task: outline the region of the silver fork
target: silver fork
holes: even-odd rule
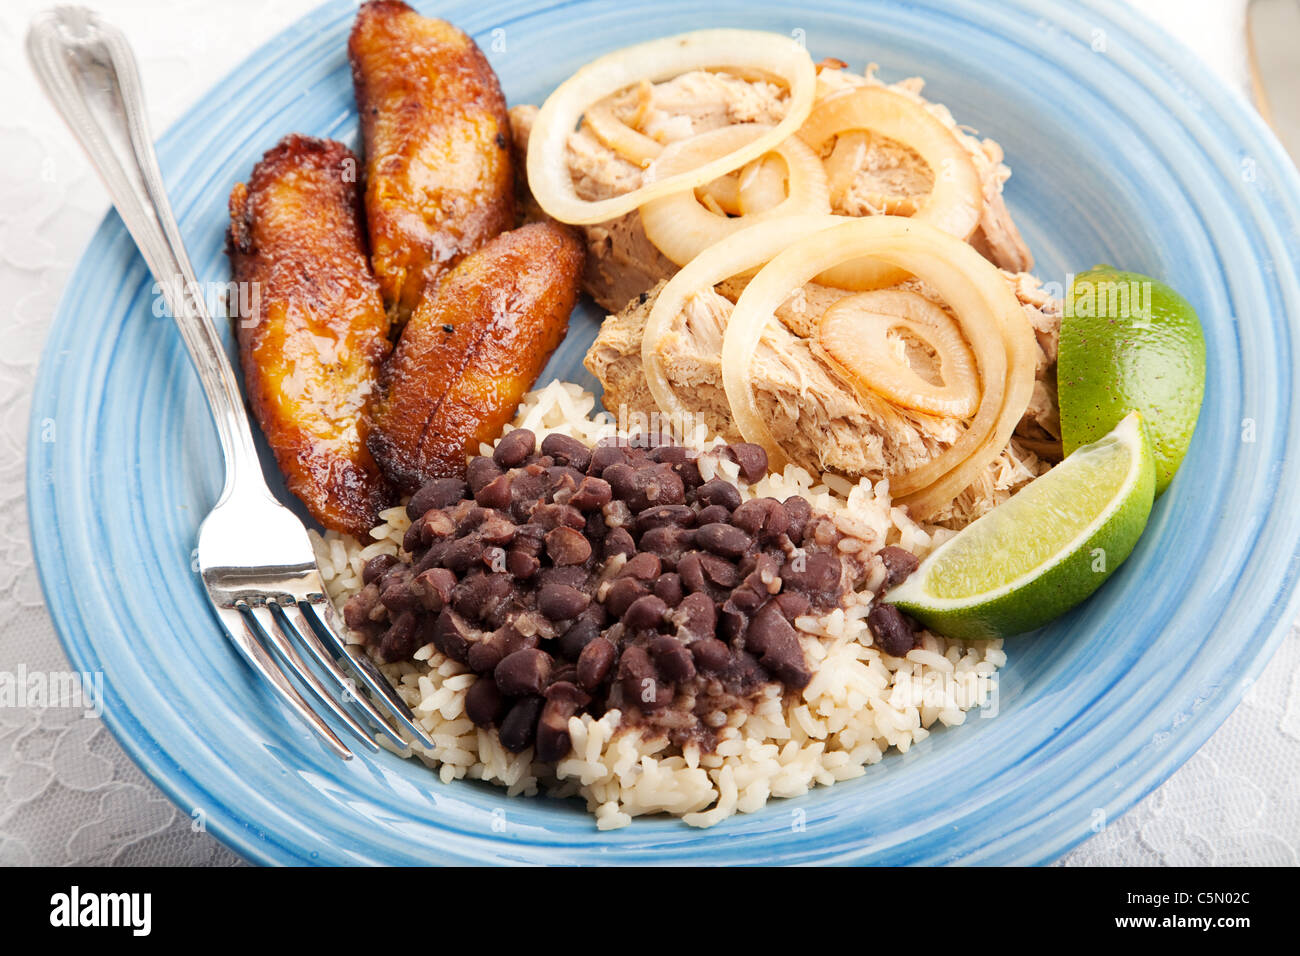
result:
[[[434,746],[409,709],[362,650],[354,653],[342,638],[331,601],[327,596],[306,528],[295,515],[276,501],[265,483],[235,375],[208,311],[165,193],[149,133],[136,61],[123,33],[83,7],[59,7],[39,15],[29,28],[26,47],[34,72],[103,179],[114,204],[158,284],[181,333],[211,408],[225,462],[225,483],[218,501],[198,530],[198,564],[209,600],[227,635],[283,702],[302,718],[335,754],[349,760],[353,753],[295,687],[286,670],[371,751],[379,747],[346,706],[353,703],[399,748],[407,744],[338,664],[344,661],[404,730],[429,747]],[[333,692],[301,657],[300,647],[333,684]]]

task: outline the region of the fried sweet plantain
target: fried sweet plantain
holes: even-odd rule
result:
[[[369,448],[401,490],[410,492],[432,478],[463,475],[467,454],[500,432],[564,335],[577,292],[584,256],[581,240],[567,227],[544,221],[500,235],[462,261],[437,286],[427,289],[381,376],[381,396],[373,408]]]
[[[347,45],[363,134],[366,166],[365,204],[374,269],[393,320],[403,323],[415,307],[423,288],[493,236],[515,225],[515,206],[509,123],[503,94],[488,61],[471,38],[445,21],[423,17],[398,0],[373,0],[360,7]]]
[[[291,134],[269,151],[255,167],[247,184],[237,184],[230,195],[227,247],[235,279],[257,305],[255,313],[237,319],[237,335],[246,391],[255,416],[272,449],[289,488],[324,527],[361,535],[377,523],[378,512],[397,498],[366,446],[364,411],[372,399],[381,363],[390,351],[388,318],[365,252],[353,153],[337,142]]]

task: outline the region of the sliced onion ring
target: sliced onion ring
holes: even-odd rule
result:
[[[955,442],[925,465],[890,480],[896,500],[909,506],[914,517],[928,517],[956,497],[1005,447],[1030,400],[1034,380],[1033,333],[1008,284],[997,270],[967,244],[920,220],[876,215],[808,233],[775,257],[750,281],[733,310],[723,337],[722,376],[733,419],[744,439],[762,444],[772,459],[786,460],[763,420],[750,384],[749,368],[759,337],[787,295],[824,271],[855,257],[872,257],[916,276],[934,288],[958,317],[975,356],[982,382],[981,401],[967,429]]]
[[[773,147],[773,151],[784,159],[787,170],[788,192],[784,199],[764,212],[733,218],[719,215],[702,206],[693,189],[651,200],[640,209],[641,221],[647,237],[668,259],[680,266],[686,265],[705,249],[739,230],[760,220],[795,215],[828,215],[830,211],[824,169],[818,156],[797,138],[793,137]],[[720,128],[669,145],[651,167],[669,177],[718,155],[733,153],[745,144],[763,137],[770,128],[753,124]],[[744,203],[745,183],[742,175],[737,202]],[[760,201],[751,183],[751,202]]]
[[[641,353],[647,384],[660,411],[670,416],[672,422],[686,422],[692,412],[678,397],[668,380],[660,357],[659,346],[690,299],[699,292],[712,289],[721,282],[758,268],[799,238],[847,220],[826,216],[793,216],[767,220],[749,226],[703,251],[673,276],[661,290],[654,303],[642,334]],[[787,460],[764,427],[765,445],[769,451],[769,466],[777,471]]]
[[[775,33],[741,30],[704,30],[655,40],[610,53],[585,66],[557,88],[540,108],[529,139],[526,167],[529,187],[546,214],[569,224],[588,224],[610,220],[635,209],[651,199],[698,187],[761,156],[792,135],[810,115],[816,88],[816,70],[807,52],[798,42]],[[568,167],[567,140],[586,110],[606,97],[645,80],[656,83],[693,70],[718,68],[755,69],[779,78],[789,90],[786,115],[780,123],[734,152],[673,176],[650,179],[628,193],[598,201],[582,200],[576,193]]]
[[[662,153],[663,145],[619,120],[607,104],[599,104],[590,108],[584,115],[584,121],[602,144],[626,159],[645,169]]]
[[[784,158],[783,147],[787,152],[795,140],[790,140],[773,151],[747,165],[739,174],[737,204],[740,215],[751,216],[769,212],[787,200],[792,191],[790,187],[791,172],[788,164],[781,162]],[[824,168],[817,182],[825,183]],[[818,211],[830,212],[828,196],[826,208]],[[809,155],[816,161],[817,156],[809,151]]]
[[[831,361],[858,389],[872,392],[895,405],[933,415],[965,419],[974,413],[979,403],[979,381],[974,360],[956,321],[936,304],[914,292],[899,289],[860,293],[838,300],[820,317],[816,340]],[[922,378],[906,361],[900,361],[887,337],[894,329],[903,329],[924,343],[938,357],[941,386]]]
[[[934,177],[934,186],[912,217],[966,241],[977,227],[983,206],[982,184],[971,157],[951,131],[919,103],[902,94],[879,86],[863,86],[830,96],[819,103],[797,135],[820,154],[832,138],[843,134],[866,130],[910,147],[927,163]],[[824,283],[847,289],[878,289],[902,280],[900,271],[884,269],[878,261],[861,260],[842,263],[818,280]],[[836,181],[831,188],[847,189],[851,182],[845,180],[850,163],[843,154],[830,165]]]

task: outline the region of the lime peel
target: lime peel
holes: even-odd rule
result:
[[[1132,412],[1101,440],[1079,449],[1062,463],[932,552],[911,576],[884,597],[929,628],[950,637],[972,639],[1003,637],[1037,628],[1085,599],[1128,557],[1144,529],[1154,498],[1157,468],[1141,413]]]

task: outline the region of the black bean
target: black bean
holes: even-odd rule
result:
[[[490,675],[505,656],[514,649],[507,648],[505,640],[498,639],[494,633],[487,638],[471,645],[467,654],[467,665],[478,674]],[[488,681],[494,685],[495,681]]]
[[[667,573],[662,575],[655,581],[653,591],[656,596],[660,597],[669,608],[674,608],[683,600],[684,592],[679,575],[675,573]]]
[[[499,726],[499,735],[503,748],[513,753],[519,753],[525,750],[533,743],[539,718],[545,702],[542,696],[522,698],[514,703]]]
[[[534,433],[528,429],[519,428],[507,433],[498,443],[493,453],[492,458],[497,465],[504,469],[515,467],[521,464],[534,452],[536,445],[536,438]]]
[[[539,574],[537,583],[540,588],[549,585],[566,585],[582,590],[588,583],[588,574],[585,568],[574,566],[544,568]]]
[[[807,596],[797,591],[783,591],[773,599],[787,620],[793,623],[796,618],[808,614],[811,609],[811,603]]]
[[[461,663],[467,663],[469,650],[473,636],[467,623],[450,608],[444,608],[435,620],[434,631],[432,638],[436,648],[448,657]]]
[[[586,476],[582,480],[577,489],[568,502],[569,505],[583,511],[594,511],[602,508],[612,500],[613,494],[610,484],[602,478],[591,476]]]
[[[868,613],[867,622],[877,646],[886,654],[896,657],[902,657],[916,646],[916,637],[914,625],[908,617],[892,605],[878,604]]]
[[[536,759],[549,762],[559,761],[569,752],[571,744],[568,721],[579,708],[589,702],[590,698],[573,684],[567,681],[553,683],[547,690],[545,703],[537,726]]]
[[[477,727],[490,727],[504,716],[506,708],[506,701],[493,679],[485,677],[477,680],[467,690],[465,698],[465,713]]]
[[[362,582],[368,585],[376,581],[399,563],[395,556],[388,554],[379,554],[367,561],[363,568],[362,575]]]
[[[548,533],[545,539],[547,554],[556,566],[581,565],[593,554],[591,544],[582,533],[568,527],[558,527]]]
[[[668,609],[664,601],[656,595],[650,594],[639,598],[630,605],[623,616],[623,621],[626,627],[634,631],[654,629],[662,623],[667,613]]]
[[[597,603],[591,603],[583,610],[558,640],[558,648],[564,658],[571,661],[578,660],[585,647],[599,637],[604,627],[606,614],[603,606]]]
[[[641,535],[640,546],[644,553],[652,553],[659,558],[663,566],[675,567],[683,551],[694,543],[694,529],[687,529],[674,525],[664,526],[651,528]]]
[[[783,506],[775,498],[765,497],[746,501],[733,512],[731,519],[732,524],[758,538],[765,543],[775,543],[789,527],[789,518]]]
[[[721,556],[734,559],[743,555],[753,543],[752,538],[741,529],[729,524],[711,523],[697,529],[695,539],[696,546]]]
[[[481,487],[474,495],[475,500],[484,507],[502,510],[508,510],[513,502],[512,487],[514,480],[512,475],[502,474]]]
[[[645,552],[641,552],[631,557],[618,573],[618,577],[623,578],[630,577],[645,581],[652,581],[660,575],[662,567],[661,562],[657,555]]]
[[[557,463],[570,466],[581,471],[585,472],[591,463],[592,451],[586,444],[579,440],[559,433],[553,433],[546,436],[541,443],[541,452],[553,458]]]
[[[633,603],[649,593],[647,586],[632,576],[615,580],[606,593],[604,603],[609,613],[617,618],[622,618]]]
[[[518,549],[511,549],[506,556],[506,570],[517,579],[526,580],[532,577],[540,567],[540,562],[537,557]]]
[[[749,615],[725,603],[719,608],[718,615],[717,634],[726,641],[734,644],[744,637],[749,623]]]
[[[590,598],[587,594],[575,587],[559,584],[547,584],[538,591],[538,609],[549,619],[555,621],[572,620],[589,605]]]
[[[511,471],[511,502],[509,510],[512,518],[519,523],[530,522],[532,513],[538,506],[538,502],[545,496],[547,482],[544,475],[532,475],[524,471]]]
[[[427,543],[423,538],[422,531],[422,521],[416,521],[411,524],[403,535],[402,550],[413,554],[418,548]]]
[[[795,554],[781,569],[781,578],[786,586],[808,594],[816,602],[824,603],[831,597],[837,595],[841,579],[842,565],[838,556],[822,551],[809,551]]]
[[[392,575],[386,577],[381,588],[380,599],[389,612],[390,618],[401,612],[418,610],[422,605],[422,590],[411,587],[412,581],[408,568],[407,573],[399,578]]]
[[[627,501],[634,512],[653,506],[679,504],[685,503],[685,489],[681,478],[668,465],[653,465],[638,469],[634,480],[635,492]]]
[[[417,618],[413,612],[407,611],[398,615],[380,639],[379,648],[381,659],[387,662],[409,659],[416,649]]]
[[[617,460],[605,467],[599,476],[610,485],[614,496],[624,501],[636,492],[635,483],[636,469],[625,460]]]
[[[618,527],[610,530],[605,536],[602,549],[603,557],[607,560],[617,554],[622,554],[630,557],[636,554],[636,544],[630,532],[626,528]]]
[[[721,505],[709,505],[700,509],[695,516],[697,525],[702,526],[710,523],[721,522],[726,522],[730,520],[731,512],[725,507]]]
[[[476,536],[472,535],[452,542],[444,553],[441,561],[445,567],[459,574],[464,574],[473,566],[481,562],[484,550],[484,543]]]
[[[568,502],[582,481],[588,477],[582,472],[570,467],[557,465],[546,468],[546,476],[549,486],[548,494],[555,500],[561,502]]]
[[[690,646],[690,650],[697,668],[703,671],[716,674],[721,673],[727,669],[731,661],[730,648],[723,642],[711,636],[694,642]]]
[[[692,489],[697,487],[703,483],[703,479],[699,469],[698,462],[695,458],[688,458],[687,460],[673,464],[673,470],[681,479],[685,488]]]
[[[719,556],[711,553],[701,553],[699,558],[705,577],[720,587],[726,589],[734,588],[739,582],[741,578],[738,568],[734,564]]]
[[[786,532],[793,543],[801,544],[806,526],[811,516],[811,506],[805,498],[797,495],[793,495],[784,500],[783,506],[786,513],[788,525]]]
[[[650,642],[649,651],[659,672],[670,682],[679,683],[689,680],[695,676],[695,669],[691,653],[678,639],[667,635],[659,635]]]
[[[673,696],[673,687],[659,678],[647,651],[642,647],[634,645],[626,648],[619,660],[618,677],[626,702],[643,710],[655,710],[670,704]]]
[[[530,521],[549,531],[556,528],[567,528],[575,530],[580,530],[586,527],[586,519],[579,510],[571,506],[553,503],[541,503],[532,509]]]
[[[917,556],[906,550],[895,546],[885,546],[878,554],[886,569],[886,578],[881,588],[882,592],[887,591],[903,581],[918,567],[919,563]]]
[[[350,628],[363,632],[383,615],[383,607],[379,597],[379,589],[376,584],[370,583],[348,599],[344,606],[343,612],[346,625]],[[376,612],[378,616],[372,617]]]
[[[539,556],[543,548],[546,529],[530,523],[517,526],[515,536],[512,543],[512,549],[534,556]]]
[[[689,450],[682,446],[665,444],[652,449],[648,455],[649,459],[658,463],[676,464],[685,461],[689,455]]]
[[[663,505],[650,507],[643,510],[637,515],[634,526],[637,533],[643,534],[650,529],[669,526],[687,526],[693,522],[695,517],[694,511],[686,505]]]
[[[614,646],[609,640],[603,637],[596,637],[584,647],[577,660],[577,678],[579,686],[590,692],[596,690],[606,679],[617,656]]]
[[[465,498],[468,493],[468,484],[459,478],[436,478],[425,484],[411,496],[406,507],[408,517],[413,521],[430,510],[448,507]]]
[[[469,461],[466,467],[466,481],[471,493],[476,495],[479,490],[502,474],[502,469],[495,463],[491,457],[483,456],[476,456]]]
[[[508,696],[517,697],[543,693],[549,681],[552,662],[550,655],[538,648],[527,648],[510,653],[495,668],[494,677],[501,692]]]
[[[476,528],[477,535],[486,543],[491,545],[500,546],[509,544],[516,535],[518,526],[503,514],[491,513]]]
[[[742,502],[740,491],[732,483],[720,478],[715,478],[697,487],[695,491],[695,500],[709,506],[719,505],[733,512]]]
[[[741,477],[748,483],[754,483],[766,475],[768,466],[768,457],[766,451],[760,446],[753,443],[744,442],[731,444],[725,447],[725,452],[739,467]]]
[[[811,679],[811,672],[806,663],[796,632],[775,604],[769,603],[754,618],[746,633],[746,649],[755,654],[760,654],[760,664],[777,679],[793,690],[802,690]]]
[[[411,584],[411,589],[418,595],[421,605],[428,611],[437,612],[450,602],[453,591],[456,586],[456,577],[451,571],[444,568],[431,568],[418,573]]]
[[[708,587],[700,554],[693,552],[682,556],[677,563],[676,570],[686,591],[691,592],[703,592]]]
[[[592,451],[591,458],[587,470],[590,475],[602,476],[605,469],[616,463],[626,463],[627,456],[624,450],[616,444],[609,444],[599,443]]]
[[[469,621],[480,621],[488,617],[491,613],[512,591],[513,587],[510,577],[503,573],[484,574],[480,573],[467,576],[456,587],[452,596],[452,606],[456,613]]]
[[[684,640],[691,642],[713,637],[716,628],[717,610],[715,603],[708,595],[702,592],[695,592],[684,597],[669,618],[678,628],[678,636]]]

